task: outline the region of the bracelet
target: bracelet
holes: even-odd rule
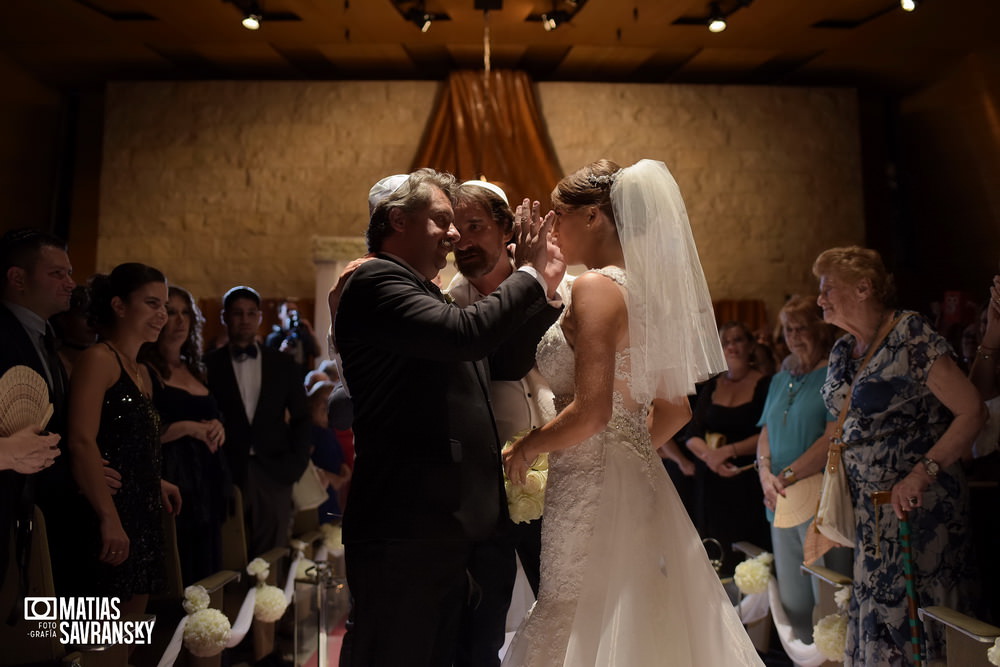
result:
[[[982,357],[984,359],[989,360],[993,358],[993,354],[989,354],[985,351],[988,351],[992,353],[996,353],[998,351],[996,349],[983,346],[979,345],[977,348],[977,355]]]
[[[764,460],[768,461],[772,460],[770,456],[763,456],[755,459],[754,464],[754,469],[760,472],[761,468],[761,464]]]

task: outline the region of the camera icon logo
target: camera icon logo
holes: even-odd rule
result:
[[[57,620],[57,598],[53,597],[25,597],[24,602],[24,619],[27,621],[52,621]]]

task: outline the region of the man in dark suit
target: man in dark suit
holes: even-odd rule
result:
[[[458,238],[450,197],[455,179],[431,170],[420,170],[376,207],[368,228],[368,245],[376,257],[360,265],[345,283],[334,319],[334,332],[355,409],[355,469],[344,521],[348,581],[354,604],[340,664],[355,666],[451,665],[455,657],[459,625],[468,592],[467,570],[475,542],[491,538],[507,519],[496,432],[489,397],[489,378],[520,378],[532,367],[535,342],[560,312],[549,303],[561,275],[551,275],[546,239],[549,221],[525,220],[526,233],[517,251],[519,267],[497,291],[466,310],[449,304],[431,281],[446,264],[446,256]],[[547,309],[548,318],[531,317]]]
[[[47,318],[68,309],[73,288],[72,269],[64,242],[36,230],[22,229],[9,232],[0,239],[0,284],[3,290],[0,311],[0,376],[15,365],[27,365],[45,379],[54,411],[53,416],[46,427],[51,434],[43,434],[37,425],[0,439],[0,577],[0,586],[5,592],[0,621],[5,618],[24,582],[20,578],[27,564],[31,514],[34,509],[37,474],[53,465],[60,453],[57,443],[65,429],[67,377],[55,351],[54,335]],[[57,469],[46,473],[68,478],[68,467],[62,459]]]
[[[256,338],[261,322],[260,295],[250,287],[237,286],[224,295],[222,319],[227,329],[229,344],[205,356],[209,388],[217,400],[224,418],[227,436],[224,450],[235,482],[242,490],[247,527],[248,555],[252,558],[278,546],[285,546],[288,540],[293,510],[291,497],[292,487],[305,470],[309,457],[309,422],[301,376],[292,358],[280,352],[258,345]]]

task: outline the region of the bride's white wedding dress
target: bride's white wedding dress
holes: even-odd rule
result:
[[[540,593],[537,601],[520,627],[503,661],[504,666],[630,667],[663,666],[725,667],[763,664],[750,641],[653,446],[646,427],[646,406],[635,401],[630,390],[630,350],[627,343],[616,354],[613,416],[605,429],[580,444],[550,454],[542,539]],[[545,334],[538,347],[537,364],[556,395],[556,408],[561,410],[574,398],[574,356],[558,323]],[[597,271],[624,287],[625,272],[614,267]]]

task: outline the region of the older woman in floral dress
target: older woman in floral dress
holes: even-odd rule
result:
[[[919,314],[892,309],[893,283],[876,251],[857,247],[827,249],[814,262],[813,273],[821,280],[818,300],[827,321],[849,332],[834,344],[822,393],[833,415],[848,407],[843,427],[843,461],[855,511],[857,533],[845,665],[908,665],[912,656],[900,534],[901,518],[909,520],[916,592],[919,606],[944,605],[969,612],[977,585],[969,532],[968,489],[959,459],[967,453],[984,420],[983,404],[975,389],[957,367],[948,344]],[[927,627],[928,658],[944,657],[943,635]],[[875,506],[872,493],[890,491],[891,505]],[[860,362],[883,333],[884,337],[861,372]]]

